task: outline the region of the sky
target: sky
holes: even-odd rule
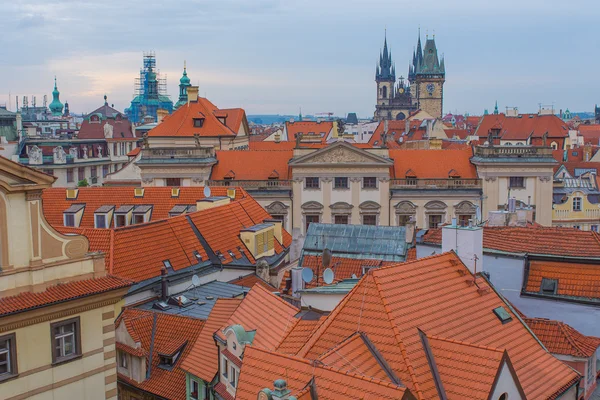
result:
[[[482,114],[485,108],[492,110],[496,100],[501,108],[517,106],[521,112],[536,112],[540,104],[554,106],[555,110],[591,111],[600,100],[600,80],[597,75],[600,63],[600,3],[596,0],[505,0],[501,2],[476,0],[369,0],[209,0],[105,0],[101,1],[79,0],[13,0],[3,3],[0,18],[3,33],[0,37],[0,104],[5,103],[14,110],[16,96],[36,96],[39,105],[45,93],[51,102],[53,78],[57,77],[61,101],[68,101],[72,112],[88,112],[102,105],[104,94],[117,109],[125,110],[133,96],[134,79],[139,75],[143,52],[154,51],[160,73],[167,76],[169,94],[176,103],[184,59],[192,84],[198,84],[201,92],[220,108],[241,107],[249,114],[297,114],[301,106],[303,115],[330,112],[342,116],[352,111],[365,118],[373,115],[376,95],[374,73],[386,29],[397,76],[406,76],[420,26],[422,39],[434,33],[439,53],[445,56],[446,73],[444,112]]]

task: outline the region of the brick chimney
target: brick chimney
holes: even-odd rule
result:
[[[189,86],[187,89],[188,104],[191,102],[196,102],[198,98],[199,88],[198,86]]]
[[[169,112],[165,109],[164,109],[161,108],[157,109],[157,123],[161,123],[168,114],[169,116]]]

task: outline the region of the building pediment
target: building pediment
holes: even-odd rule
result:
[[[14,162],[0,156],[0,186],[8,192],[30,191],[43,189],[51,186],[55,179],[54,177],[33,169]]]
[[[289,165],[294,167],[301,166],[310,166],[321,165],[334,166],[339,165],[344,166],[348,165],[377,166],[388,167],[394,164],[392,160],[382,157],[365,150],[356,147],[344,142],[337,142],[311,153],[291,160]]]

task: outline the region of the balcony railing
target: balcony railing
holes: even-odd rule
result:
[[[215,156],[214,148],[210,147],[190,147],[178,148],[158,148],[142,149],[142,159],[174,159],[197,158],[209,158]]]
[[[290,190],[292,186],[292,180],[282,180],[274,179],[272,180],[211,180],[207,181],[207,186],[218,186],[225,187],[229,186],[236,187],[240,187],[246,189],[262,190],[283,189]]]
[[[479,146],[475,147],[475,156],[492,158],[497,157],[535,157],[544,158],[553,157],[553,149],[550,147],[528,146],[513,145],[509,146],[504,145],[502,146]]]
[[[464,179],[460,178],[448,179],[416,179],[407,178],[405,179],[391,179],[391,189],[479,189],[483,186],[481,184],[481,179]]]

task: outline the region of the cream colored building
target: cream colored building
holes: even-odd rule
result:
[[[36,399],[117,399],[114,328],[113,321],[120,311],[122,298],[131,283],[106,274],[103,255],[88,253],[89,241],[83,236],[65,236],[54,230],[45,220],[41,206],[41,191],[52,185],[55,178],[0,157],[0,397],[5,400]]]

